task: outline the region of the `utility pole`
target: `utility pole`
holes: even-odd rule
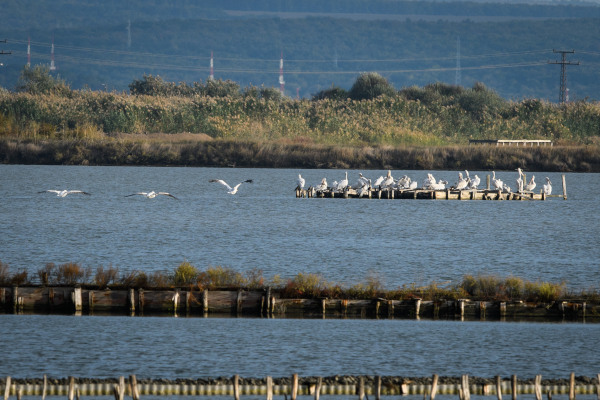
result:
[[[564,103],[567,98],[567,94],[566,71],[566,65],[579,65],[580,63],[579,61],[575,62],[567,61],[566,58],[566,54],[573,54],[574,50],[569,51],[553,50],[554,53],[561,53],[561,61],[548,61],[549,64],[560,64],[561,66],[560,86],[559,101],[560,103]]]

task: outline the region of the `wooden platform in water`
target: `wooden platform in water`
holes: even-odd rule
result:
[[[562,194],[558,195],[547,195],[540,190],[538,193],[529,191],[520,192],[505,192],[501,190],[482,189],[462,190],[457,190],[450,188],[441,190],[425,189],[411,189],[372,188],[366,190],[358,190],[348,187],[342,191],[334,190],[330,188],[326,190],[317,190],[312,187],[305,189],[296,188],[296,198],[355,198],[378,199],[419,199],[442,200],[517,200],[521,201],[542,200],[546,200],[551,197],[562,197],[565,201],[567,197],[565,177],[563,174],[562,179]]]

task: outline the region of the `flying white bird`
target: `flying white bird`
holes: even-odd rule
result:
[[[239,183],[235,186],[233,188],[224,181],[219,179],[212,179],[208,181],[210,182],[214,182],[219,183],[227,188],[228,192],[228,194],[234,195],[237,193],[239,188],[242,183],[251,183],[253,182],[252,178]]]
[[[124,197],[129,197],[139,195],[143,196],[149,199],[152,199],[159,195],[164,195],[175,199],[178,200],[178,198],[167,192],[159,192],[151,191],[149,192],[142,192],[134,193],[126,196]]]
[[[535,189],[536,185],[535,180],[534,181],[535,177],[533,174],[530,180],[525,187],[525,190],[529,191],[533,191]]]
[[[44,190],[37,193],[44,193],[48,192],[57,194],[57,197],[65,197],[69,194],[79,194],[90,195],[90,193],[79,190]]]
[[[543,193],[547,195],[551,195],[552,191],[552,184],[549,178],[547,176],[546,179],[546,184],[543,185],[542,190],[543,188]]]
[[[298,174],[297,185],[300,189],[304,189],[305,183],[305,179],[300,175],[302,174]]]

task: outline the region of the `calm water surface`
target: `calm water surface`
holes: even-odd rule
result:
[[[2,359],[0,375],[19,377],[40,377],[45,373],[55,376],[112,377],[134,373],[141,377],[168,378],[187,377],[192,378],[240,375],[245,377],[288,376],[296,372],[302,376],[346,374],[370,374],[416,376],[429,376],[434,373],[450,376],[465,374],[490,377],[516,374],[524,378],[541,374],[546,378],[567,378],[570,372],[592,377],[600,371],[600,324],[562,323],[525,323],[389,320],[309,320],[226,318],[119,317],[0,315],[0,352]]]
[[[91,268],[113,266],[122,271],[172,271],[185,260],[202,270],[210,266],[226,266],[243,272],[256,267],[268,278],[278,275],[284,278],[302,273],[321,273],[326,280],[352,286],[370,276],[378,277],[387,289],[410,283],[425,284],[460,280],[466,274],[512,275],[532,280],[563,282],[576,289],[598,288],[600,283],[600,221],[599,212],[600,174],[566,174],[569,200],[553,199],[545,202],[425,201],[403,200],[384,201],[349,199],[296,199],[294,195],[297,174],[301,172],[309,184],[317,184],[323,176],[330,181],[342,179],[345,171],[331,170],[43,166],[0,165],[0,259],[14,270],[27,269],[33,275],[47,263],[75,262]],[[207,182],[213,178],[221,178],[232,184],[251,178],[255,183],[242,185],[237,196],[228,195],[220,184]],[[37,191],[61,188],[87,190],[92,196],[73,195],[63,198]],[[179,201],[163,196],[150,200],[140,196],[124,197],[132,193],[151,190],[171,192]],[[561,193],[560,174],[536,173],[539,189],[547,175],[554,182],[554,193]],[[406,174],[421,182],[428,171],[392,171],[396,177]],[[458,176],[456,171],[433,171],[434,175],[454,183]],[[498,176],[513,186],[517,172],[499,172]],[[386,171],[361,171],[373,179]],[[351,184],[358,178],[358,171],[349,170]],[[472,171],[484,180],[489,172]]]

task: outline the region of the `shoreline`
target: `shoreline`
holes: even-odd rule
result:
[[[163,140],[150,142],[141,140],[62,140],[38,141],[1,138],[0,143],[0,164],[54,165],[161,166],[279,168],[332,169],[384,169],[407,170],[514,170],[518,167],[530,171],[563,172],[600,172],[600,153],[597,146],[576,146],[530,147],[492,146],[488,145],[423,147],[417,146],[358,146],[324,145],[284,142],[263,142],[232,140],[169,141]]]

